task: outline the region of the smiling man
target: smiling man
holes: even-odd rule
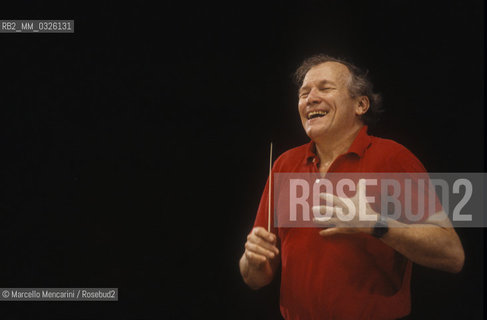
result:
[[[434,220],[427,217],[413,226],[394,220],[383,220],[377,212],[369,208],[376,221],[363,221],[315,220],[316,226],[312,228],[286,228],[271,226],[271,232],[267,232],[268,195],[269,181],[262,195],[253,229],[246,239],[245,251],[240,260],[240,269],[244,282],[253,289],[261,288],[271,282],[278,267],[282,266],[280,305],[281,314],[286,319],[395,319],[403,317],[410,313],[410,282],[412,262],[453,273],[463,269],[464,253],[460,240],[448,220]],[[375,121],[380,111],[380,96],[374,93],[366,73],[348,62],[323,55],[318,55],[305,60],[295,74],[299,89],[298,109],[303,127],[311,142],[285,152],[274,162],[273,173],[306,172],[321,174],[340,172],[426,172],[421,163],[409,150],[396,142],[367,135],[367,126]],[[325,212],[324,206],[316,208],[321,212]]]

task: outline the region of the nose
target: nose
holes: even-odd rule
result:
[[[312,88],[307,97],[307,104],[310,105],[316,104],[320,102],[321,100],[317,91],[315,88]]]

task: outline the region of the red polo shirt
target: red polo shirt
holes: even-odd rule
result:
[[[284,318],[296,320],[329,319],[374,319],[397,319],[410,313],[410,282],[412,263],[382,241],[364,233],[331,236],[323,239],[319,234],[320,228],[276,228],[272,225],[272,232],[278,235],[280,243],[282,274],[281,278],[280,309]],[[348,151],[336,159],[329,168],[329,172],[425,172],[423,165],[410,151],[396,142],[367,135],[367,127],[363,126]],[[319,172],[317,165],[319,160],[314,151],[314,144],[312,142],[285,152],[273,164],[273,173],[292,172]],[[254,226],[267,228],[268,210],[268,184],[266,184],[259,206]]]

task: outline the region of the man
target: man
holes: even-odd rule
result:
[[[434,220],[429,218],[411,226],[395,220],[381,221],[379,214],[368,206],[367,211],[376,217],[375,221],[339,221],[334,215],[331,220],[315,219],[316,228],[273,228],[267,233],[268,195],[269,187],[267,182],[259,207],[253,230],[248,235],[244,253],[240,260],[240,269],[244,282],[253,289],[261,288],[271,282],[278,267],[282,265],[280,305],[281,313],[285,319],[397,319],[410,313],[410,279],[412,262],[442,270],[455,273],[462,269],[464,261],[464,251],[458,237],[448,220]],[[425,172],[424,168],[414,155],[404,147],[392,141],[367,135],[367,125],[372,122],[380,111],[380,96],[374,94],[367,74],[348,62],[323,55],[318,55],[305,60],[296,73],[299,90],[298,110],[303,127],[312,142],[285,152],[274,162],[273,173],[286,172],[312,172],[320,174],[339,172]],[[312,208],[322,213],[326,212],[326,206]],[[341,205],[337,199],[335,206]]]

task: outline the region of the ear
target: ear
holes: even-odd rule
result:
[[[356,108],[356,115],[361,116],[367,112],[369,110],[370,106],[370,102],[368,97],[366,96],[362,96],[358,98],[358,102]]]

